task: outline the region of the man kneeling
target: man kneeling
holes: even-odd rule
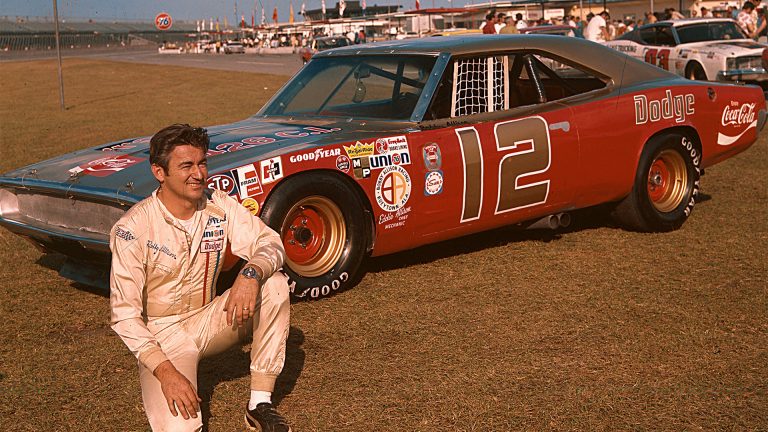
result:
[[[133,206],[113,227],[110,238],[112,261],[110,280],[111,326],[137,358],[144,406],[153,431],[197,431],[203,429],[197,390],[197,368],[199,359],[221,352],[245,339],[250,332],[254,336],[250,354],[251,394],[245,416],[248,429],[262,431],[290,431],[288,424],[272,405],[271,396],[276,379],[283,367],[288,333],[290,308],[287,278],[277,270],[282,266],[285,254],[279,235],[224,192],[206,190],[208,137],[205,129],[177,124],[161,129],[150,141],[151,171],[160,184],[152,195]],[[221,295],[216,297],[216,282],[228,244],[233,253],[246,261],[233,286]]]

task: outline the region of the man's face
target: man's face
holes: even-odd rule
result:
[[[164,193],[191,203],[197,203],[202,197],[208,175],[206,154],[200,149],[189,145],[181,145],[174,148],[170,154],[167,173],[159,165],[152,165],[152,172],[160,183]]]

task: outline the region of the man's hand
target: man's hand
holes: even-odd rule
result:
[[[250,266],[246,265],[241,271],[234,283],[231,289],[224,308],[227,313],[227,325],[233,325],[233,315],[238,325],[242,326],[244,322],[253,317],[257,298],[259,294],[263,277],[261,270],[254,266]]]
[[[155,368],[153,373],[159,380],[170,411],[175,418],[178,414],[177,407],[184,419],[197,418],[197,412],[201,401],[190,381],[174,367],[170,361],[166,360]]]

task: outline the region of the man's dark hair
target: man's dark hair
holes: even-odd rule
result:
[[[742,9],[745,10],[754,10],[755,8],[755,7],[754,3],[748,1],[744,3]]]
[[[165,172],[168,173],[169,156],[175,147],[183,145],[190,145],[203,151],[207,152],[210,141],[206,129],[198,127],[194,127],[187,124],[173,124],[162,129],[153,136],[150,141],[150,163],[162,167]]]
[[[495,17],[493,13],[489,13],[491,14],[486,15],[485,19],[488,20],[493,20]]]
[[[516,13],[515,17],[517,20],[521,20],[523,19],[523,15],[520,13]]]

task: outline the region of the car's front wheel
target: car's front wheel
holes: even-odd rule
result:
[[[322,173],[321,174],[303,175],[288,179],[276,189],[264,205],[262,216],[266,223],[280,234],[286,253],[284,270],[290,279],[291,291],[294,297],[314,299],[325,297],[356,284],[363,273],[362,265],[368,249],[371,219],[360,197],[345,180],[337,175]]]
[[[652,138],[646,145],[641,155],[635,176],[633,190],[614,209],[613,216],[620,224],[629,229],[648,232],[670,231],[679,228],[688,218],[695,204],[695,200],[699,190],[701,153],[690,137],[677,133],[669,133]]]

